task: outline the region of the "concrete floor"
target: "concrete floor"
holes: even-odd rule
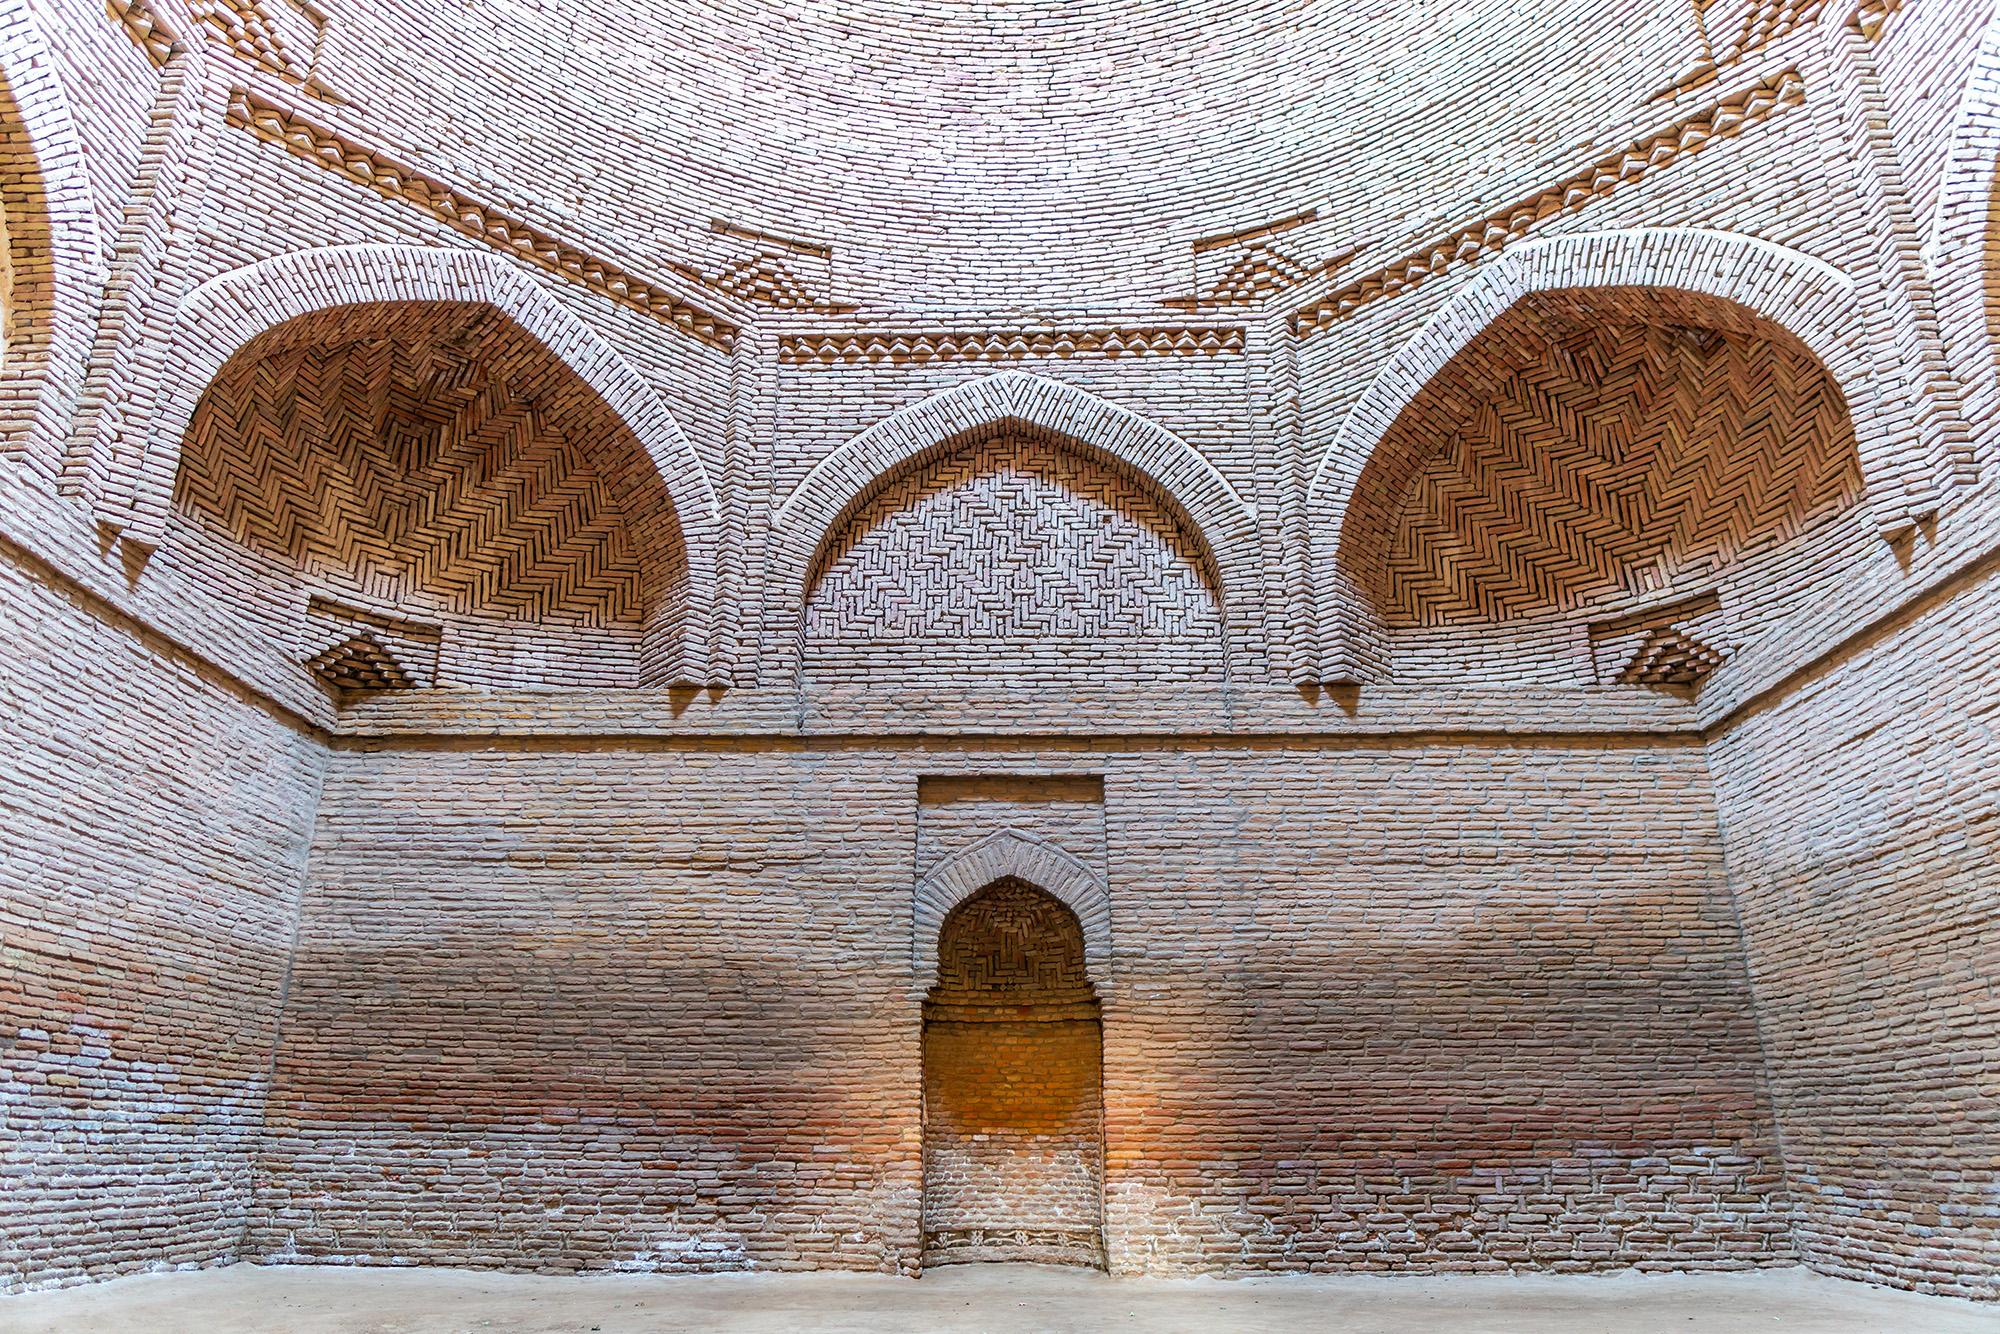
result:
[[[1082,1271],[1023,1266],[960,1266],[935,1271],[920,1281],[853,1275],[598,1276],[548,1277],[430,1269],[349,1269],[236,1265],[225,1269],[135,1277],[74,1289],[0,1299],[0,1330],[8,1334],[417,1334],[430,1331],[603,1331],[938,1331],[1310,1331],[1522,1334],[1711,1334],[1766,1330],[1797,1334],[1952,1334],[2000,1331],[2000,1308],[1867,1287],[1791,1269],[1738,1274],[1401,1278],[1279,1278],[1236,1281],[1117,1279]]]

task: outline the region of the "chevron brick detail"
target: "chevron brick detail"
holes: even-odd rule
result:
[[[209,30],[210,40],[243,60],[298,84],[309,84],[313,75],[311,50],[300,52],[287,37],[280,23],[261,0],[191,0],[190,9],[196,19]],[[309,29],[314,44],[325,19],[314,10],[304,7],[298,21]]]
[[[1784,108],[1804,102],[1804,82],[1797,69],[1788,69],[1644,137],[1566,179],[1523,198],[1342,287],[1298,311],[1292,318],[1301,337],[1322,331],[1372,302],[1411,291],[1432,276],[1499,251],[1554,217],[1569,215],[1626,185],[1765,120]]]
[[[425,688],[436,684],[443,628],[440,624],[387,615],[322,596],[314,596],[308,601],[302,646],[305,666],[325,678],[326,673],[313,664],[338,658],[354,640],[365,639],[391,658],[404,684],[395,688]],[[336,686],[344,690],[362,687]]]
[[[1374,491],[1365,509],[1395,518],[1381,575],[1383,605],[1392,624],[1427,625],[1502,619],[1636,597],[1686,584],[1837,515],[1860,498],[1860,480],[1852,431],[1840,394],[1818,362],[1799,345],[1744,315],[1732,328],[1645,321],[1641,315],[1719,318],[1690,300],[1682,310],[1662,293],[1618,297],[1544,293],[1527,299],[1474,340],[1398,420],[1363,486]]]
[[[807,663],[816,674],[917,660],[951,669],[953,643],[987,657],[987,646],[1012,645],[1042,661],[1068,654],[1081,663],[1108,654],[1149,675],[1220,674],[1223,636],[1220,603],[1199,542],[1132,478],[1039,438],[1006,438],[960,449],[893,479],[855,512],[829,546],[807,605],[804,634]]]
[[[709,286],[739,300],[776,309],[837,313],[855,310],[854,304],[833,299],[832,247],[825,243],[796,239],[712,218],[709,229],[728,250],[718,266],[704,275]]]
[[[362,630],[306,660],[305,667],[336,693],[360,693],[413,688],[414,683],[391,652],[368,631]]]
[[[1848,25],[1871,41],[1879,39],[1889,19],[1903,9],[1905,0],[1863,0],[1848,18]]]
[[[678,554],[653,535],[672,531],[665,492],[630,433],[529,336],[496,312],[422,304],[407,310],[357,307],[312,321],[288,341],[282,326],[231,361],[204,396],[183,451],[177,498],[182,508],[246,546],[284,558],[311,580],[376,602],[466,616],[636,627],[679,584]]]
[[[1686,632],[1669,628],[1650,633],[1617,679],[1629,684],[1695,686],[1724,661],[1721,653]]]
[[[1041,358],[1234,355],[1243,353],[1245,335],[1242,326],[1178,326],[1068,330],[1059,329],[945,332],[861,332],[786,334],[779,339],[779,362],[790,365],[903,364],[958,361],[1001,362]]]
[[[171,57],[185,48],[172,28],[164,22],[145,0],[107,0],[107,11],[124,29],[156,68],[163,68]]]
[[[377,151],[362,146],[276,102],[240,88],[233,91],[228,113],[229,123],[384,195],[417,206],[451,228],[505,253],[522,258],[724,350],[733,349],[739,327],[614,264],[592,256],[530,224]]]
[[[1815,21],[1824,7],[1824,0],[1750,0],[1726,6],[1707,0],[1703,7],[1704,26],[1718,67],[1725,67],[1757,53],[1794,31]],[[1711,17],[1717,10],[1726,10],[1720,24],[1711,24]]]
[[[1697,39],[1699,52],[1690,66],[1672,82],[1654,94],[1654,100],[1668,100],[1716,81],[1719,75],[1764,52],[1771,45],[1819,20],[1826,0],[1691,0],[1690,17]]]

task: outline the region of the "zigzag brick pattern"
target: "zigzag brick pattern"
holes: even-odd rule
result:
[[[247,546],[282,555],[312,578],[384,601],[470,616],[636,626],[676,583],[669,552],[642,549],[633,536],[635,518],[657,523],[667,504],[629,433],[593,398],[578,412],[565,402],[567,373],[502,316],[441,305],[389,314],[364,306],[309,324],[313,339],[295,347],[265,338],[234,360],[204,397],[184,452],[177,501]]]
[[[337,172],[388,197],[412,203],[459,232],[586,286],[618,303],[646,313],[726,351],[735,345],[737,326],[616,265],[589,254],[532,225],[379,152],[353,142],[333,130],[252,91],[236,89],[227,112],[230,123],[311,162]]]
[[[1680,584],[1728,566],[1848,510],[1860,494],[1852,431],[1837,391],[1817,363],[1788,341],[1744,332],[1605,318],[1590,304],[1536,296],[1482,334],[1405,414],[1385,442],[1373,486],[1395,486],[1393,459],[1426,459],[1410,479],[1382,572],[1381,594],[1394,623],[1418,625],[1525,617]]]
[[[895,364],[960,361],[1019,361],[1035,358],[1174,356],[1211,356],[1240,353],[1244,350],[1244,330],[1239,326],[1199,326],[942,332],[869,332],[784,334],[779,339],[779,363],[789,365]]]
[[[1016,437],[987,441],[917,466],[889,482],[850,517],[823,554],[804,622],[805,657],[816,677],[923,664],[930,670],[952,671],[958,652],[982,657],[1001,646],[1053,670],[1067,656],[1079,665],[1120,663],[1130,670],[1184,678],[1220,671],[1222,625],[1219,603],[1198,540],[1137,483],[1112,468],[1042,439]]]

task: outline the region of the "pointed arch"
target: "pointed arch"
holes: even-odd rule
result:
[[[104,255],[82,148],[57,71],[59,67],[22,0],[0,0],[0,155],[0,196],[12,275],[7,296],[4,359],[0,359],[0,453],[19,454],[56,467],[62,441],[76,410],[93,337],[92,318],[102,285]]]
[[[1315,607],[1316,666],[1296,673],[1303,680],[1351,685],[1380,679],[1387,671],[1385,633],[1379,612],[1342,566],[1340,549],[1358,483],[1401,413],[1454,357],[1517,303],[1534,292],[1600,288],[1658,288],[1726,300],[1791,333],[1822,362],[1845,396],[1860,446],[1862,470],[1881,528],[1907,526],[1897,501],[1912,491],[1912,442],[1881,419],[1878,384],[1868,357],[1855,282],[1834,266],[1789,248],[1747,236],[1695,228],[1656,228],[1582,234],[1520,244],[1464,285],[1376,376],[1345,419],[1333,443],[1320,458],[1305,499]]]
[[[687,573],[687,618],[677,661],[666,666],[670,679],[707,682],[716,597],[716,553],[722,524],[718,498],[698,455],[657,393],[616,349],[499,257],[466,250],[370,243],[295,252],[222,274],[190,292],[181,305],[164,375],[165,395],[141,455],[113,469],[103,518],[139,543],[156,544],[164,530],[183,441],[203,394],[228,361],[261,334],[303,316],[356,304],[432,302],[484,305],[503,314],[578,376],[634,434],[651,460],[672,503]]]
[[[1101,993],[1108,987],[1112,951],[1109,892],[1103,881],[1084,862],[1057,845],[1005,827],[943,858],[916,883],[913,910],[912,964],[919,985],[927,987],[937,971],[940,931],[951,910],[997,880],[1012,877],[1056,897],[1075,913],[1084,933],[1086,969]]]
[[[1261,560],[1255,510],[1207,459],[1180,437],[1145,417],[1074,386],[1029,373],[1008,371],[966,382],[895,411],[821,460],[774,511],[769,577],[778,613],[770,650],[795,672],[798,638],[815,560],[843,522],[901,469],[925,455],[983,432],[1018,427],[1097,450],[1133,471],[1186,518],[1215,564],[1232,659],[1254,644],[1262,603]]]

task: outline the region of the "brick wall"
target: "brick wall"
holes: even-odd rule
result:
[[[1990,573],[1883,633],[1785,698],[1756,710],[1711,746],[1730,876],[1740,910],[1798,1223],[1798,1249],[1811,1264],[1835,1273],[1985,1297],[2000,1296],[1999,1128],[1992,1115],[2000,1018],[1993,964],[2000,955],[2000,815],[1993,651],[2000,628],[2000,582]]]
[[[920,773],[1102,773],[1114,950],[1104,1020],[1107,1249],[1117,1270],[1765,1264],[1789,1257],[1787,1218],[1700,749],[1683,745],[1497,749],[1441,744],[1404,749],[1191,749],[1104,758],[834,748],[338,753],[322,805],[248,1254],[317,1261],[414,1260],[539,1268],[672,1268],[807,1264],[907,1269],[919,1258],[921,987],[909,964]],[[1060,788],[1047,807],[1088,806]]]
[[[0,1290],[169,1265],[215,1264],[233,1257],[248,1203],[250,1155],[259,1130],[278,1008],[324,750],[207,675],[46,585],[11,552],[0,566],[0,606],[10,628],[0,684],[6,743],[0,750],[0,801],[7,827],[0,856]]]

